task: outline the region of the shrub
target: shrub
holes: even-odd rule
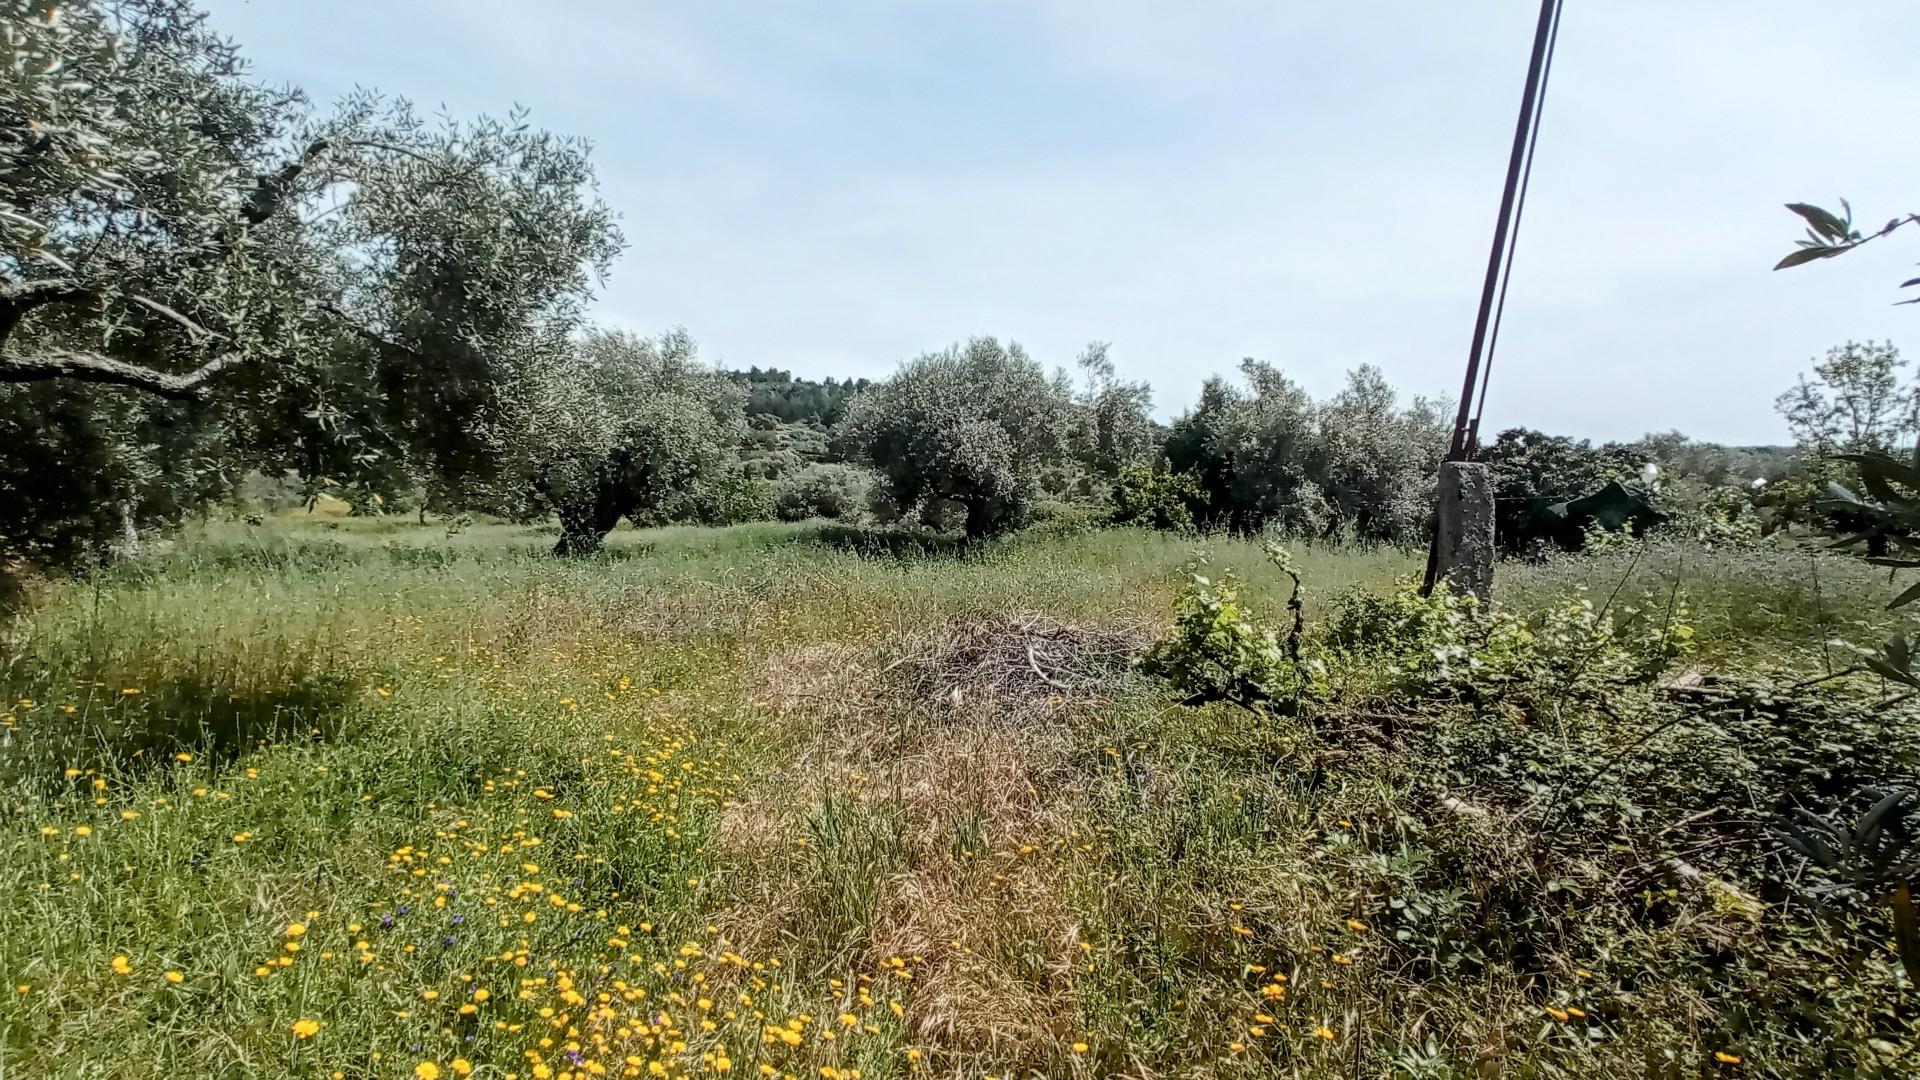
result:
[[[662,508],[657,520],[669,522],[685,522],[711,526],[723,526],[770,520],[776,515],[773,490],[769,484],[741,468],[716,470]]]
[[[1298,577],[1291,606],[1297,616],[1293,629],[1285,636],[1265,625],[1241,602],[1239,582],[1229,571],[1216,582],[1202,558],[1187,569],[1188,586],[1177,604],[1174,628],[1144,654],[1139,665],[1143,672],[1165,678],[1194,701],[1226,701],[1252,708],[1283,706],[1297,696],[1302,686]],[[1291,563],[1283,549],[1270,545],[1268,555],[1291,575]]]
[[[1196,528],[1196,510],[1204,511],[1207,496],[1191,474],[1170,472],[1163,463],[1160,467],[1135,466],[1124,470],[1111,492],[1111,522],[1123,525],[1142,525],[1167,531],[1190,532]]]
[[[775,484],[772,495],[775,513],[781,520],[794,521],[815,518],[834,520],[851,520],[859,517],[866,503],[873,474],[859,467],[840,464],[819,464],[807,468]]]
[[[1397,693],[1491,696],[1511,692],[1554,695],[1601,693],[1607,686],[1645,681],[1691,650],[1694,637],[1686,606],[1677,591],[1666,597],[1647,592],[1614,615],[1605,604],[1597,608],[1582,589],[1529,615],[1480,603],[1470,594],[1454,593],[1443,583],[1423,597],[1411,577],[1389,594],[1356,589],[1336,600],[1321,639],[1325,663],[1346,680],[1363,681],[1371,677]]]

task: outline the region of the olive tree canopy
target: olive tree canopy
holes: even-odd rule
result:
[[[900,510],[934,516],[947,501],[963,509],[967,535],[980,538],[1018,526],[1039,491],[1043,469],[1065,457],[1071,414],[1071,389],[1064,373],[1051,377],[1016,344],[979,336],[965,344],[909,361],[892,377],[857,398],[846,422],[845,443],[880,472],[886,492]]]
[[[159,425],[191,446],[195,482],[242,468],[376,475],[385,484],[427,484],[445,501],[476,499],[500,480],[512,422],[505,394],[530,363],[563,347],[591,287],[621,247],[611,212],[596,199],[586,143],[530,128],[518,112],[503,120],[422,120],[407,103],[362,91],[322,114],[299,91],[251,81],[235,46],[216,35],[189,0],[0,0],[0,425],[88,454],[48,453],[44,461],[85,481],[111,452],[140,453],[139,430]],[[88,497],[143,502],[149,493],[123,485]]]
[[[595,330],[585,333],[562,359],[533,373],[526,383],[522,455],[534,471],[533,484],[560,519],[562,533],[557,554],[586,554],[595,551],[622,517],[645,519],[710,479],[745,434],[744,389],[720,372],[699,363],[696,343],[681,329],[650,339],[622,331]]]

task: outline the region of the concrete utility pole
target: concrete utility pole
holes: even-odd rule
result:
[[[1511,268],[1512,250],[1538,130],[1539,114],[1563,0],[1542,0],[1502,197],[1449,451],[1439,470],[1436,531],[1422,592],[1430,592],[1441,578],[1451,579],[1455,587],[1487,599],[1491,592],[1494,548],[1494,495],[1486,465],[1469,461],[1477,442],[1476,391],[1484,405],[1483,355],[1490,363],[1489,331],[1497,338],[1496,294],[1504,305],[1505,279]]]
[[[1490,469],[1483,463],[1445,461],[1439,470],[1436,532],[1427,587],[1429,592],[1437,580],[1446,579],[1457,592],[1471,593],[1483,601],[1491,598],[1495,539],[1494,516],[1495,504]]]

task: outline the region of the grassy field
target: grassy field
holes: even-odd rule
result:
[[[0,938],[0,1076],[528,1077],[756,1075],[804,1077],[1689,1075],[1798,1070],[1790,1029],[1730,1023],[1713,992],[1646,967],[1650,957],[1697,954],[1707,936],[1752,934],[1715,894],[1617,940],[1578,929],[1582,904],[1601,915],[1656,904],[1542,887],[1538,903],[1565,921],[1552,949],[1434,967],[1459,944],[1423,944],[1419,910],[1457,913],[1476,899],[1437,888],[1422,859],[1513,856],[1492,833],[1409,842],[1436,826],[1417,762],[1347,746],[1306,720],[1182,704],[1126,661],[1166,627],[1196,548],[1247,580],[1247,599],[1277,613],[1285,580],[1251,543],[1122,531],[1038,531],[981,549],[815,524],[623,531],[593,560],[553,560],[550,533],[484,524],[456,534],[394,521],[284,519],[206,527],[167,552],[40,589],[4,639]],[[1884,579],[1850,562],[1789,549],[1733,554],[1651,544],[1603,556],[1502,570],[1501,598],[1519,608],[1585,592],[1597,604],[1670,604],[1680,584],[1703,666],[1819,673],[1835,639],[1884,637]],[[1401,551],[1299,549],[1310,620],[1356,586],[1387,590],[1418,563]],[[1911,1031],[1884,994],[1899,978],[1884,954],[1844,1006],[1892,1050],[1848,1052],[1860,1075],[1898,1075]]]

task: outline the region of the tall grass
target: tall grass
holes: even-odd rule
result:
[[[1177,710],[1146,681],[1124,676],[1098,696],[1056,694],[1008,712],[987,699],[904,700],[885,668],[904,643],[989,612],[1030,611],[1078,622],[1165,622],[1185,564],[1199,550],[1246,580],[1249,600],[1278,611],[1287,585],[1252,543],[1117,530],[1040,535],[962,549],[920,536],[809,524],[618,531],[602,557],[556,561],[545,531],[487,524],[456,534],[389,521],[313,523],[296,516],[195,532],[169,551],[52,587],[7,629],[0,669],[3,699],[0,956],[10,986],[0,1010],[0,1068],[22,1075],[544,1076],[755,1074],[820,1075],[1343,1075],[1355,1062],[1420,1058],[1419,1032],[1492,1002],[1402,1000],[1399,981],[1362,971],[1373,947],[1350,923],[1367,903],[1336,875],[1361,812],[1391,807],[1393,782],[1331,767],[1306,732],[1219,709]],[[1710,654],[1806,663],[1825,638],[1879,627],[1873,579],[1834,559],[1661,550],[1508,569],[1501,589],[1515,603],[1577,587],[1658,594],[1677,573]],[[1315,608],[1350,587],[1386,588],[1419,566],[1406,552],[1305,546],[1297,554]]]

